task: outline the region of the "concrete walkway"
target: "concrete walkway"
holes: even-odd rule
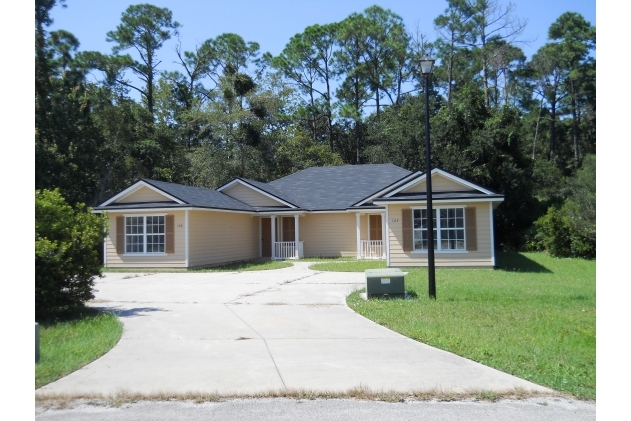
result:
[[[96,284],[97,293],[93,305],[118,310],[124,325],[124,333],[119,343],[106,355],[68,376],[37,390],[35,394],[64,393],[73,394],[96,393],[108,394],[123,391],[147,393],[168,392],[200,392],[230,394],[250,394],[272,390],[293,389],[328,391],[343,391],[360,386],[376,391],[444,390],[458,392],[476,390],[508,391],[517,388],[546,392],[546,388],[407,338],[365,319],[345,306],[345,296],[364,286],[364,273],[316,272],[308,269],[308,263],[297,263],[291,268],[269,271],[233,273],[172,273],[150,274],[109,273]]]

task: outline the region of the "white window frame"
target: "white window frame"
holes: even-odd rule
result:
[[[434,253],[458,254],[463,253],[468,253],[467,247],[466,228],[466,223],[467,225],[465,210],[467,206],[466,205],[456,206],[450,205],[452,206],[433,206],[432,208],[437,214],[437,226],[432,228],[436,229],[437,236],[436,240],[438,248],[434,249]],[[443,250],[441,247],[440,234],[440,218],[439,211],[442,209],[463,209],[463,225],[464,249],[447,249]],[[412,207],[412,237],[413,249],[412,253],[417,253],[428,254],[428,249],[416,249],[416,243],[414,239],[414,233],[416,230],[414,227],[414,210],[427,210],[427,206],[423,207]]]
[[[144,214],[140,215],[136,214],[124,214],[124,247],[125,251],[124,255],[137,256],[143,255],[152,256],[159,256],[166,255],[166,217],[167,213],[160,213],[156,214]],[[165,232],[161,235],[164,235],[165,252],[147,252],[147,231],[146,227],[147,217],[155,217],[160,216],[164,217]],[[143,235],[143,252],[127,252],[127,237],[134,235]],[[143,234],[127,234],[127,219],[133,217],[142,218],[143,222]],[[153,232],[151,235],[155,235]]]

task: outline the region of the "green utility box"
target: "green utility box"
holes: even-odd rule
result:
[[[369,269],[365,270],[366,280],[366,297],[375,296],[404,296],[405,292],[404,282],[404,278],[407,273],[397,268],[386,268],[382,269]]]

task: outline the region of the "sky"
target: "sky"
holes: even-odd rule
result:
[[[445,0],[418,1],[406,0],[219,0],[212,1],[194,0],[147,0],[151,4],[170,9],[173,13],[173,18],[181,24],[179,40],[184,50],[190,51],[207,39],[214,38],[223,33],[236,33],[248,41],[254,41],[260,44],[261,53],[266,52],[278,55],[292,36],[303,31],[308,25],[338,22],[354,12],[358,13],[375,4],[390,10],[402,17],[408,31],[416,32],[416,27],[432,41],[437,37],[432,21],[443,12],[447,4]],[[129,5],[140,3],[127,0],[66,0],[67,8],[55,7],[52,12],[53,24],[49,30],[64,29],[73,33],[80,41],[82,50],[93,50],[111,54],[113,43],[106,42],[106,33],[115,29],[120,22],[121,15]],[[596,0],[513,0],[515,17],[528,21],[521,39],[528,42],[518,44],[529,58],[546,41],[548,28],[563,12],[570,11],[580,13],[589,23],[596,24]],[[163,60],[161,70],[176,69],[173,50],[177,41],[172,40],[164,45],[159,55]],[[499,0],[499,4],[506,6],[508,1]]]

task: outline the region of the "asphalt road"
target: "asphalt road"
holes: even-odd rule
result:
[[[36,421],[76,421],[80,420],[105,421],[149,421],[246,420],[302,420],[386,421],[393,420],[471,421],[503,421],[526,420],[549,421],[591,421],[596,419],[596,403],[556,398],[538,398],[524,400],[502,400],[497,402],[471,401],[444,402],[410,401],[395,403],[349,400],[313,400],[267,399],[232,400],[224,402],[195,404],[188,402],[142,402],[120,406],[119,408],[81,404],[69,409],[48,409],[41,407],[36,408]]]

